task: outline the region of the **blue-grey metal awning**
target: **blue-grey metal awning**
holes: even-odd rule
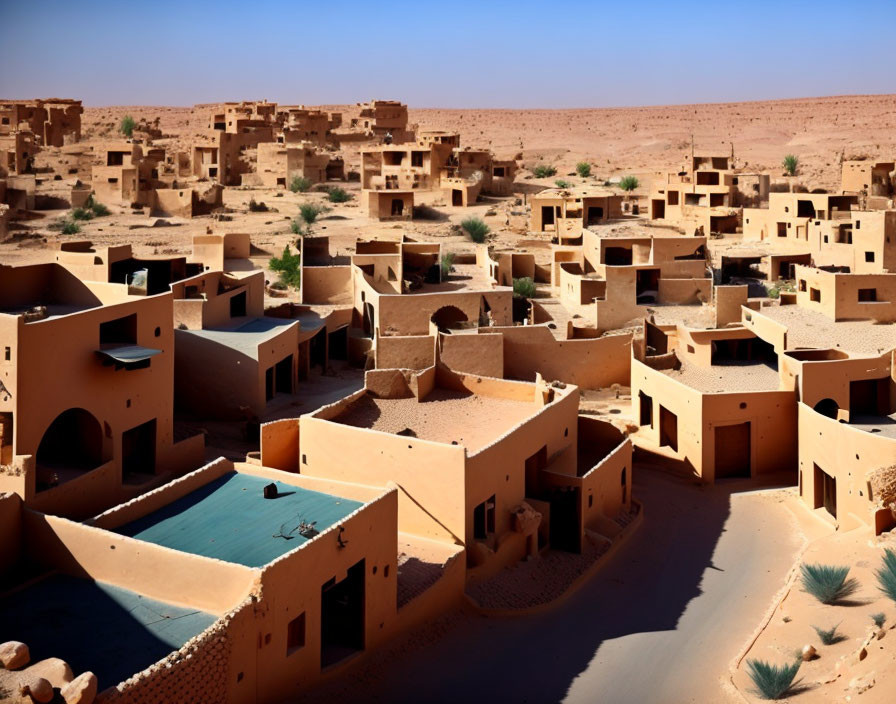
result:
[[[161,353],[161,350],[134,345],[105,345],[95,352],[102,359],[104,364],[114,364],[116,368],[136,369],[148,367],[152,357]]]

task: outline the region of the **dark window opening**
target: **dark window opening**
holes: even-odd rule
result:
[[[869,288],[865,289],[858,289],[858,302],[873,302],[877,301],[876,292],[876,288]]]
[[[102,427],[97,419],[86,410],[74,407],[63,412],[53,421],[44,433],[36,453],[37,491],[48,489],[75,478],[101,465],[104,460]]]
[[[287,655],[289,655],[305,646],[306,621],[305,612],[303,612],[289,622],[287,628]]]
[[[496,496],[492,495],[489,499],[481,503],[474,508],[473,516],[474,528],[474,538],[478,540],[486,540],[489,536],[495,532],[495,510]]]
[[[100,324],[100,344],[136,344],[137,340],[137,315],[134,313],[127,316],[109,321]]]
[[[364,650],[365,638],[365,562],[363,559],[347,570],[347,576],[340,582],[331,579],[321,586],[321,667],[323,668],[340,661],[360,650]]]
[[[230,298],[230,317],[243,317],[247,315],[247,292],[245,291],[235,295]]]
[[[872,251],[866,251],[865,254],[865,262],[870,263],[874,262],[875,260],[875,253]]]
[[[677,453],[678,447],[677,416],[660,404],[660,412],[659,416],[660,424],[660,446],[667,446]]]
[[[646,426],[653,427],[653,402],[652,397],[646,395],[643,391],[639,391],[639,422],[641,426]]]
[[[122,433],[122,481],[126,484],[142,484],[155,474],[156,420],[154,419]]]
[[[816,464],[814,466],[814,507],[819,508],[823,507],[832,517],[837,518],[837,512],[836,479],[827,473]]]

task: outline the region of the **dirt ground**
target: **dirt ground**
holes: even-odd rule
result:
[[[896,672],[896,605],[879,591],[874,571],[881,566],[884,548],[896,549],[896,535],[886,534],[876,538],[868,526],[837,533],[819,511],[814,514],[804,508],[793,490],[786,502],[808,539],[808,544],[756,634],[733,665],[732,682],[749,701],[758,701],[746,672],[746,662],[756,659],[780,665],[792,662],[807,644],[817,649],[816,657],[800,666],[795,687],[786,700],[808,704],[851,700],[873,704],[893,701]],[[798,568],[799,564],[824,564],[850,567],[849,577],[858,581],[857,592],[840,604],[824,605],[803,590]],[[836,643],[824,645],[813,627],[829,630],[837,626]],[[883,627],[876,627],[871,616],[884,615]]]

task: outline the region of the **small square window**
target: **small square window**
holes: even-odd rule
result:
[[[305,646],[306,615],[303,611],[299,616],[289,622],[287,629],[287,655],[290,655]]]
[[[8,345],[6,348],[5,346],[5,351],[4,358],[5,356],[5,361],[10,361],[11,359],[11,349]]]
[[[866,251],[865,254],[865,262],[866,262],[870,263],[875,261],[875,256],[873,251]]]

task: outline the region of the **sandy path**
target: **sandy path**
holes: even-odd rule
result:
[[[733,657],[755,629],[757,616],[767,608],[796,557],[802,542],[790,512],[773,496],[756,493],[731,494],[732,484],[701,488],[674,480],[658,471],[636,471],[635,492],[645,505],[645,522],[608,566],[566,601],[543,613],[507,619],[464,617],[433,643],[375,665],[377,672],[356,672],[336,695],[340,701],[437,702],[467,701],[661,703],[726,701],[720,681]]]

